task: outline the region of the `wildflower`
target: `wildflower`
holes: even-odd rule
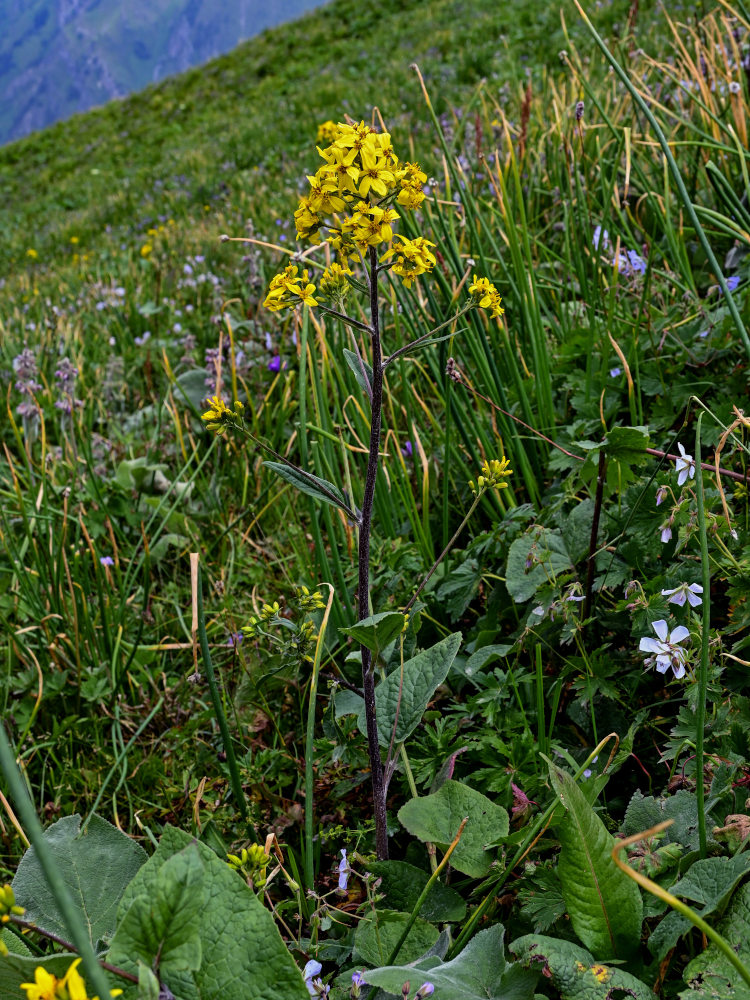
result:
[[[102,556],[99,560],[100,564],[105,567],[109,567],[114,566],[114,560],[112,556]]]
[[[512,816],[525,816],[531,810],[531,806],[538,804],[534,801],[529,799],[525,792],[511,780],[511,788],[513,795]]]
[[[412,458],[413,454],[413,446],[411,440],[407,440],[403,448],[401,448],[401,453],[404,458]]]
[[[307,962],[303,972],[303,977],[305,981],[305,984],[311,996],[315,996],[318,995],[313,983],[313,978],[318,976],[322,969],[322,965],[317,961],[312,959]]]
[[[576,104],[575,109],[575,118],[576,122],[580,122],[583,118],[585,109],[585,105],[583,100],[579,100]]]
[[[11,915],[22,916],[26,910],[16,904],[14,890],[10,884],[5,884],[0,890],[0,923],[8,923]]]
[[[661,504],[668,494],[668,490],[666,486],[660,486],[657,491],[656,496],[656,505],[657,507]]]
[[[399,235],[397,239],[401,242],[386,252],[380,260],[384,261],[395,255],[396,259],[391,265],[391,271],[404,278],[404,286],[409,288],[418,275],[432,270],[436,262],[435,256],[430,249],[436,245],[421,237],[409,240]]]
[[[140,247],[140,253],[141,257],[146,258],[152,254],[153,250],[153,245],[150,243],[146,243]]]
[[[675,470],[678,474],[678,485],[681,486],[686,482],[689,477],[694,479],[695,475],[695,462],[691,455],[686,453],[682,444],[678,442],[678,448],[680,452],[680,457],[676,459],[675,466]]]
[[[672,589],[665,589],[661,591],[662,596],[669,596],[669,603],[674,603],[683,608],[687,600],[691,607],[698,607],[702,602],[702,597],[703,587],[695,582],[691,584],[682,584],[676,588]]]
[[[597,225],[594,230],[592,243],[595,249],[599,250],[601,245],[601,249],[607,250],[609,246],[609,236],[608,231],[603,229],[601,225]]]
[[[615,367],[609,370],[610,377],[614,378],[620,376],[622,373],[622,369],[618,367]]]
[[[278,311],[285,308],[289,308],[299,304],[295,299],[295,296],[305,304],[313,306],[318,304],[313,295],[316,286],[309,282],[309,273],[307,269],[303,270],[302,275],[298,277],[298,268],[293,265],[288,265],[283,272],[274,276],[270,282],[269,289],[263,305],[271,311]]]
[[[414,1000],[421,1000],[433,994],[435,988],[433,984],[429,982],[425,982],[419,989],[415,995]]]
[[[666,544],[671,540],[672,536],[671,520],[661,526],[661,532],[660,536],[661,542]]]
[[[357,1000],[360,995],[361,988],[365,985],[365,981],[362,972],[356,971],[352,973],[352,985],[350,991],[350,996],[351,1000]]]
[[[89,1000],[85,984],[77,969],[82,959],[78,958],[71,965],[63,978],[59,979],[40,966],[35,969],[35,983],[22,983],[20,988],[26,991],[27,1000]],[[112,989],[109,997],[116,997],[122,993],[122,989]],[[98,1000],[97,996],[90,1000]]]
[[[339,131],[338,126],[333,121],[329,120],[318,125],[316,141],[319,144],[324,142],[331,143],[337,138]]]
[[[38,252],[33,248],[28,248],[26,251],[26,256],[32,259],[38,259]]]
[[[333,262],[324,272],[319,281],[319,290],[322,295],[330,299],[335,308],[341,309],[351,287],[346,276],[353,274],[348,266]]]
[[[240,426],[242,418],[243,405],[238,399],[234,404],[234,409],[230,409],[219,396],[215,395],[206,400],[210,408],[200,418],[205,421],[209,421],[206,425],[206,430],[215,431],[220,434],[230,425]]]
[[[507,488],[508,484],[504,481],[504,477],[510,476],[513,472],[508,468],[509,462],[504,456],[500,461],[494,459],[489,462],[485,461],[482,466],[480,474],[475,485],[474,481],[469,481],[469,486],[476,497],[479,493],[492,488],[500,489]]]
[[[486,277],[478,278],[474,275],[473,282],[469,288],[469,294],[475,299],[475,304],[482,308],[489,308],[491,317],[498,318],[505,312],[500,303],[502,300],[493,284]]]
[[[269,361],[267,365],[268,370],[272,372],[277,373],[281,370],[282,366],[282,361],[280,355],[274,355]]]
[[[732,292],[738,287],[741,278],[737,275],[726,278],[726,284],[729,291]]]
[[[657,654],[646,659],[645,664],[649,667],[655,660],[657,672],[664,674],[671,665],[675,678],[681,679],[685,674],[686,651],[678,645],[690,636],[689,630],[684,626],[678,626],[669,635],[666,620],[661,619],[652,623],[652,627],[658,638],[644,637],[640,639],[639,650]]]
[[[339,876],[338,885],[338,891],[346,893],[348,890],[348,880],[351,871],[347,857],[347,853],[345,849],[341,849],[342,860],[339,862],[338,869]]]
[[[307,612],[324,609],[327,605],[321,592],[316,590],[312,594],[307,586],[301,586],[297,591],[297,600],[300,608],[303,612]]]
[[[737,95],[741,93],[741,84],[737,81],[730,81],[728,87],[730,94]]]

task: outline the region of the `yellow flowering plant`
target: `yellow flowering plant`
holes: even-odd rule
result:
[[[407,289],[432,272],[438,263],[437,246],[422,234],[409,238],[396,231],[403,214],[419,209],[425,198],[426,174],[417,163],[400,161],[386,127],[378,129],[366,122],[325,122],[319,126],[317,151],[322,162],[314,173],[307,175],[307,186],[293,215],[298,240],[312,245],[271,279],[263,306],[273,313],[304,306],[330,314],[349,328],[354,350],[346,352],[347,361],[369,401],[370,417],[369,446],[359,508],[335,484],[318,478],[277,455],[266,464],[292,485],[321,501],[339,507],[358,528],[358,565],[357,598],[360,621],[368,618],[370,603],[370,539],[376,482],[379,467],[385,371],[391,363],[418,348],[437,342],[434,335],[471,308],[489,309],[491,318],[502,317],[501,299],[494,285],[485,277],[474,277],[462,307],[434,329],[388,354],[383,349],[379,296],[382,278],[400,282]],[[374,657],[366,642],[361,642],[362,681],[376,829],[376,848],[379,858],[387,858],[386,795],[394,759],[390,750],[382,763],[376,718]],[[228,427],[242,427],[243,415],[215,397],[203,417],[209,429],[221,433]],[[257,617],[246,627],[246,636],[259,637],[266,622]],[[353,293],[367,296],[362,311],[346,308]],[[315,247],[325,251],[326,263],[315,261]],[[498,488],[504,485],[501,472],[494,471]],[[244,432],[261,446],[266,447],[245,428]]]
[[[21,987],[26,993],[26,1000],[99,1000],[98,996],[89,998],[85,983],[77,969],[82,959],[78,958],[72,962],[63,978],[59,979],[41,966],[37,967],[35,971],[35,978],[33,983],[22,983]],[[123,991],[119,989],[114,989],[110,991],[110,997],[119,996]]]

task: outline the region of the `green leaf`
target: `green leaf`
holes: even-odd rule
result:
[[[203,960],[197,971],[172,970],[164,975],[164,982],[179,1000],[205,1000],[215,997],[225,1000],[310,1000],[300,972],[280,936],[272,916],[242,879],[207,847],[184,832],[169,826],[164,831],[156,852],[141,869],[123,896],[119,909],[119,919],[123,921],[130,907],[139,896],[155,894],[161,868],[174,856],[192,844],[197,851],[204,870],[204,878],[199,921],[199,935]],[[128,971],[138,974],[137,959],[128,957],[120,964]],[[125,988],[124,1000],[138,1000],[137,987]]]
[[[481,577],[478,560],[474,558],[466,558],[457,568],[452,569],[446,580],[441,583],[436,592],[436,597],[444,613],[449,621],[455,621],[463,615],[478,590]]]
[[[714,857],[695,861],[685,876],[670,887],[670,893],[694,903],[702,904],[700,908],[694,907],[695,911],[705,920],[709,915],[724,908],[730,896],[750,869],[750,854],[744,853],[733,857]],[[681,937],[692,929],[693,923],[675,911],[670,911],[654,930],[648,940],[649,950],[660,962],[676,944]]]
[[[654,994],[647,985],[621,969],[597,963],[589,952],[571,942],[539,935],[527,935],[513,942],[509,950],[524,966],[542,971],[559,993],[560,1000],[641,1000],[654,1000]]]
[[[375,693],[378,736],[380,745],[387,748],[390,744],[393,730],[396,721],[395,745],[405,741],[419,724],[429,702],[438,686],[445,680],[460,645],[462,633],[454,633],[408,660],[403,664],[403,684],[401,666],[395,669],[377,685]],[[358,718],[358,725],[362,733],[366,734],[365,708],[363,701]]]
[[[373,917],[359,922],[355,935],[354,944],[355,951],[366,965],[378,965],[386,960],[398,942],[410,918],[410,914],[387,910],[376,910]],[[399,957],[406,962],[412,961],[421,956],[437,942],[439,935],[438,928],[418,917],[399,952]]]
[[[643,906],[638,885],[615,865],[610,855],[615,839],[606,829],[571,775],[550,764],[549,768],[552,785],[566,812],[558,824],[558,832],[562,848],[558,868],[564,896],[573,928],[580,939],[598,958],[623,958],[635,954],[639,947]]]
[[[450,858],[450,864],[459,871],[473,878],[485,877],[495,859],[495,851],[485,850],[485,845],[495,842],[507,836],[509,829],[508,812],[477,791],[464,784],[450,779],[434,794],[409,800],[399,811],[398,818],[407,831],[422,841],[435,843],[445,850],[455,837],[463,819],[469,817],[462,837]]]
[[[264,461],[263,465],[274,471],[280,478],[294,486],[299,491],[329,505],[347,510],[348,506],[338,488],[333,484],[304,471],[293,468],[282,463]]]
[[[624,836],[630,836],[648,829],[661,822],[671,819],[675,822],[665,831],[665,843],[679,843],[690,850],[699,850],[698,815],[697,798],[694,793],[681,789],[673,796],[657,799],[651,796],[644,796],[639,790],[634,793],[627,808],[623,826]],[[710,829],[714,824],[713,818],[707,812],[707,825]]]
[[[559,531],[535,527],[513,542],[509,551],[506,567],[506,589],[516,603],[522,603],[533,597],[539,587],[546,585],[557,576],[572,571],[572,564],[563,539]],[[531,566],[527,566],[527,560],[531,560]]]
[[[717,946],[712,943],[705,950],[689,963],[684,973],[684,981],[691,988],[679,994],[683,1000],[750,1000],[750,987],[742,980],[737,971]],[[715,928],[724,938],[746,967],[750,969],[750,882],[736,893],[726,914]]]
[[[428,873],[405,862],[389,860],[381,862],[368,862],[367,869],[382,881],[377,891],[385,896],[385,905],[391,909],[403,912],[412,912],[429,879]],[[432,887],[419,912],[420,918],[438,923],[445,922],[462,921],[466,914],[466,905],[461,896],[453,889],[438,880]]]
[[[371,392],[373,374],[371,366],[365,360],[360,358],[356,353],[347,349],[343,349],[343,353],[346,361],[349,367],[352,371],[361,389],[370,397]],[[366,374],[366,379],[363,371],[363,367]]]
[[[159,869],[153,887],[136,897],[121,920],[111,944],[108,959],[113,964],[122,966],[126,962],[141,961],[165,976],[171,971],[187,971],[199,969],[201,962],[201,942],[199,930],[204,897],[203,885],[204,869],[195,843],[169,858]]]
[[[160,989],[159,982],[157,978],[148,966],[139,960],[138,967],[138,984],[139,1000],[159,1000]]]
[[[378,968],[364,973],[365,982],[400,997],[402,984],[409,979],[413,988],[417,988],[424,981],[430,981],[435,986],[435,996],[441,1000],[532,1000],[538,975],[536,970],[526,971],[516,964],[510,964],[505,960],[503,943],[504,931],[502,925],[497,924],[477,933],[456,958],[449,962],[440,963],[430,959],[407,965]]]
[[[347,628],[339,628],[341,632],[352,637],[360,644],[371,650],[377,657],[402,631],[406,620],[404,614],[397,612],[384,612],[366,618]]]
[[[148,857],[142,847],[95,814],[82,834],[80,829],[81,817],[76,814],[59,820],[44,831],[44,836],[56,864],[64,878],[79,916],[81,926],[86,928],[93,946],[114,932],[118,905],[126,887],[136,875]],[[21,860],[12,884],[19,905],[26,909],[25,918],[43,929],[69,940],[69,929],[48,885],[34,848],[30,846]]]

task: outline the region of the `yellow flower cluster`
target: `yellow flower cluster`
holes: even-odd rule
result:
[[[346,276],[352,274],[350,267],[333,262],[324,272],[320,279],[318,287],[319,294],[329,299],[340,310],[351,286]]]
[[[309,273],[306,268],[299,276],[297,267],[289,264],[281,274],[276,274],[271,281],[264,305],[269,310],[276,311],[299,304],[299,300],[308,305],[317,305],[317,301],[313,296],[315,285],[309,282]]]
[[[513,474],[507,458],[503,457],[500,461],[494,459],[483,463],[476,484],[472,480],[468,481],[474,497],[488,489],[500,489],[507,488],[508,484],[504,478]]]
[[[297,591],[297,601],[300,608],[303,612],[309,612],[326,608],[326,602],[321,591],[317,590],[311,593],[308,587],[302,585]]]
[[[327,144],[332,142],[336,137],[338,133],[338,126],[332,119],[318,125],[316,141],[319,144],[325,143]]]
[[[227,427],[232,425],[240,426],[244,404],[238,400],[234,402],[234,409],[230,409],[218,395],[208,398],[209,409],[201,415],[201,419],[207,422],[206,426],[207,430],[222,434]]]
[[[391,270],[403,278],[405,287],[409,288],[417,276],[423,273],[431,271],[437,261],[430,249],[434,244],[422,237],[417,237],[413,241],[398,235],[399,244],[393,247],[383,255],[382,260],[386,261],[395,255],[395,260],[391,266]]]
[[[42,967],[37,967],[35,971],[35,983],[22,983],[20,988],[26,991],[27,1000],[89,1000],[85,984],[77,969],[81,961],[80,957],[73,962],[62,979],[57,978]],[[111,997],[119,996],[123,991],[119,989],[114,989],[109,992]],[[90,1000],[100,1000],[97,996]]]
[[[473,296],[478,306],[485,309],[489,308],[491,317],[498,318],[505,312],[501,304],[502,300],[494,285],[488,279],[484,277],[479,278],[474,274],[473,282],[469,288],[469,294]]]

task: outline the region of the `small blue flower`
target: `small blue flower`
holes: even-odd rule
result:
[[[618,367],[615,367],[609,370],[610,377],[615,378],[622,374],[622,369]]]
[[[341,849],[342,860],[339,863],[338,868],[339,876],[338,887],[339,891],[346,892],[348,891],[348,880],[351,870],[347,858],[345,849]]]
[[[735,291],[738,286],[741,278],[737,275],[726,278],[726,284],[729,291],[731,292]]]
[[[270,359],[267,365],[268,370],[272,372],[276,373],[280,371],[282,367],[282,361],[280,355],[276,355]]]
[[[114,566],[114,561],[113,557],[109,556],[103,556],[98,560],[102,566],[109,567]]]

